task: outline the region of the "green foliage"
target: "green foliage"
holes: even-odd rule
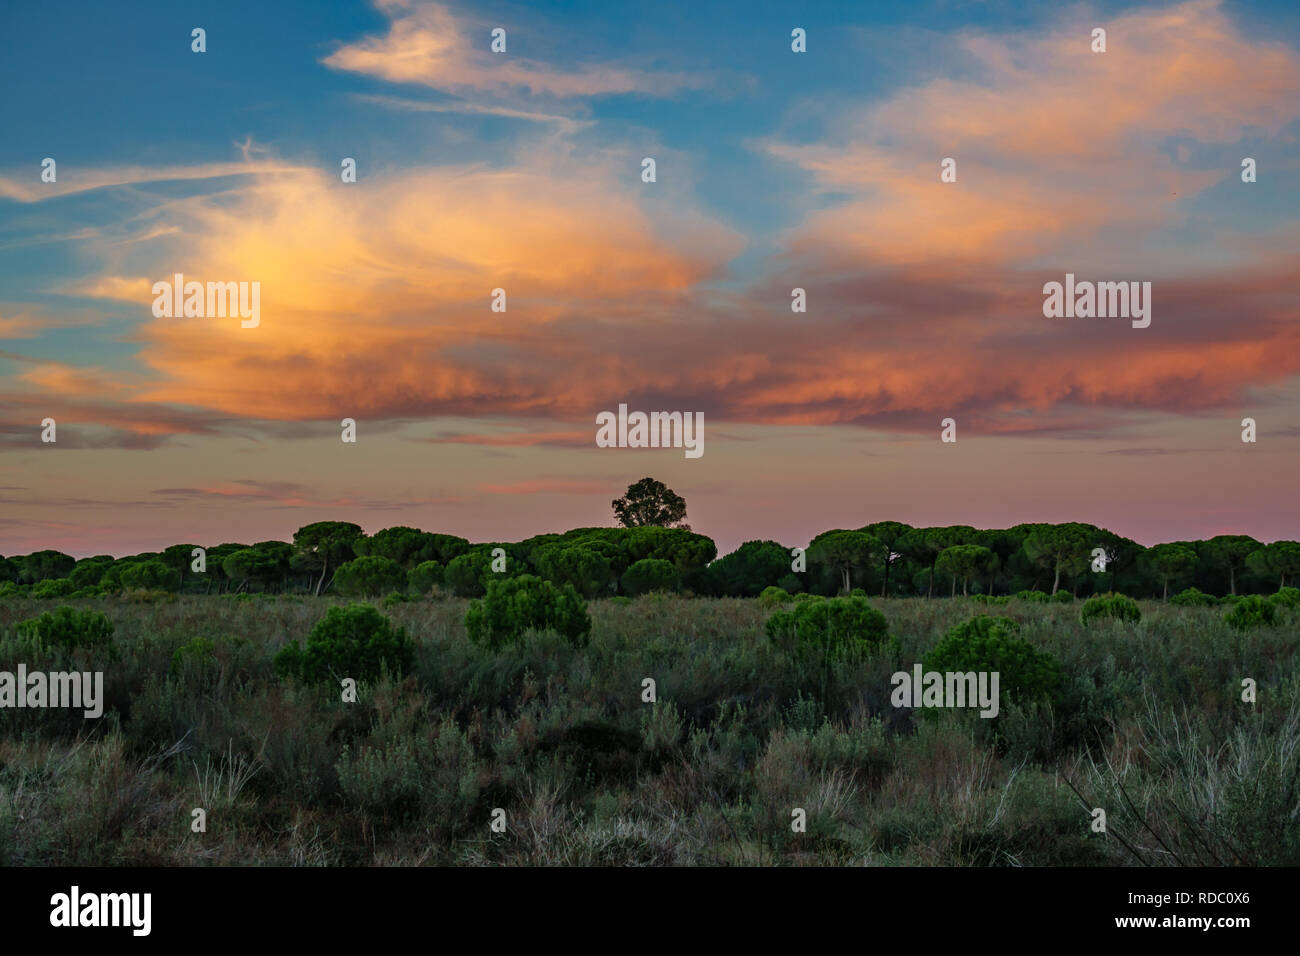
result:
[[[765,625],[768,637],[775,642],[792,642],[797,654],[823,660],[836,660],[858,652],[867,652],[880,645],[888,637],[888,624],[883,614],[872,607],[866,597],[849,597],[797,602],[791,610],[778,610],[769,617]]]
[[[616,519],[625,527],[649,526],[670,527],[681,527],[686,517],[686,501],[661,482],[647,477],[629,486],[624,496],[611,502]]]
[[[120,574],[120,582],[122,587],[134,590],[162,590],[177,584],[175,573],[171,571],[163,561],[157,558],[135,563],[123,567]]]
[[[752,540],[744,543],[735,551],[719,559],[709,566],[715,593],[721,596],[756,596],[765,588],[777,584],[790,573],[790,552],[778,542],[767,540]]]
[[[399,562],[386,557],[364,556],[342,564],[336,571],[334,582],[339,593],[346,596],[376,596],[404,588],[407,582],[406,574]]]
[[[1049,595],[1045,592],[1037,590],[1023,590],[1014,595],[1018,600],[1032,602],[1045,602],[1049,600]]]
[[[1050,601],[1057,603],[1069,603],[1075,600],[1074,594],[1065,590],[1059,590],[1050,596]]]
[[[1133,623],[1140,621],[1141,611],[1137,602],[1123,594],[1108,593],[1103,595],[1094,595],[1085,601],[1081,610],[1081,622],[1086,625],[1095,618],[1110,618]]]
[[[445,568],[436,561],[430,560],[416,565],[408,574],[408,586],[412,593],[423,595],[429,595],[434,588],[443,584]]]
[[[989,605],[1004,605],[1009,604],[1012,599],[1009,595],[996,596],[985,594],[972,595],[970,599],[974,602]],[[1040,592],[1029,592],[1032,593],[1042,593]]]
[[[808,559],[832,569],[839,574],[841,582],[840,591],[846,594],[851,591],[853,571],[865,569],[880,548],[879,542],[870,535],[860,532],[838,530],[820,534],[811,542],[807,551]]]
[[[205,637],[195,637],[175,650],[172,657],[169,673],[172,678],[187,684],[207,689],[216,683],[220,668],[215,655],[215,643]]]
[[[791,595],[783,587],[769,586],[762,591],[758,598],[758,606],[768,609],[779,607],[792,601]]]
[[[628,595],[636,596],[654,591],[669,591],[676,590],[679,582],[679,577],[676,567],[670,562],[659,559],[644,559],[633,563],[623,575],[620,582],[622,590]]]
[[[38,582],[31,587],[30,596],[36,599],[55,599],[70,596],[76,589],[75,585],[69,578],[60,578],[58,579],[46,579]]]
[[[303,649],[295,642],[288,643],[275,657],[275,670],[281,677],[294,676],[311,683],[332,679],[352,678],[361,681],[374,681],[385,667],[397,676],[406,673],[414,663],[414,646],[403,628],[394,625],[371,604],[351,604],[343,607],[331,607],[326,614],[313,628]]]
[[[1022,707],[1036,701],[1053,701],[1059,698],[1064,682],[1061,665],[1052,654],[1039,650],[1019,636],[1019,623],[1007,618],[981,615],[953,627],[922,659],[925,671],[952,672],[998,672],[1000,692]]]
[[[19,566],[17,582],[21,584],[34,584],[43,580],[69,577],[76,564],[76,558],[58,551],[49,549],[35,552],[16,559]]]
[[[94,611],[80,611],[67,606],[60,607],[20,623],[17,628],[17,634],[20,640],[30,643],[39,649],[56,649],[67,653],[78,649],[105,652],[112,658],[117,653],[113,642],[114,624],[105,614]]]
[[[1249,595],[1238,600],[1224,616],[1224,621],[1231,627],[1238,630],[1243,630],[1274,625],[1277,620],[1276,605],[1268,599],[1255,595]]]
[[[1169,603],[1176,606],[1187,607],[1205,607],[1217,605],[1218,601],[1213,595],[1206,594],[1195,587],[1190,587],[1169,598]]]
[[[1271,596],[1270,600],[1279,607],[1295,608],[1300,607],[1300,588],[1290,587],[1283,587]]]
[[[558,585],[570,585],[583,596],[589,598],[610,592],[611,570],[609,559],[599,551],[580,546],[553,545],[540,549],[536,554],[536,566],[542,577]]]
[[[458,597],[481,597],[486,591],[485,578],[490,571],[491,558],[489,554],[479,549],[459,556],[449,562],[444,571],[444,584]]]
[[[489,581],[484,598],[472,601],[465,615],[466,632],[472,641],[493,650],[520,641],[527,631],[552,629],[576,646],[586,645],[592,622],[585,602],[570,584],[560,587],[532,575],[521,575],[513,578]]]

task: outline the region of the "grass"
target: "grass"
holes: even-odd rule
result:
[[[768,611],[755,600],[647,596],[630,602],[592,601],[592,642],[577,650],[552,633],[533,634],[520,646],[492,653],[466,640],[463,600],[419,600],[382,607],[418,644],[414,671],[361,685],[358,703],[343,703],[337,686],[309,687],[275,680],[270,660],[287,641],[304,639],[334,600],[299,596],[0,602],[0,670],[43,666],[16,637],[18,623],[62,602],[106,612],[115,624],[116,661],[79,650],[78,667],[105,671],[105,718],[92,722],[68,711],[0,710],[0,862],[9,865],[1300,865],[1300,614],[1282,609],[1276,625],[1237,632],[1222,622],[1223,609],[1141,603],[1142,621],[1096,620],[1084,628],[1077,605],[1018,602],[990,609],[969,600],[873,599],[900,645],[824,667],[786,657],[763,633]],[[917,713],[890,706],[890,674],[910,667],[953,625],[985,611],[1020,620],[1022,637],[1059,657],[1070,686],[1058,708],[1023,707],[1006,700],[996,722],[953,711]],[[206,810],[206,833],[190,829],[195,807]],[[641,701],[646,677],[656,681],[657,703]],[[1242,702],[1244,678],[1256,681],[1256,703]],[[1106,811],[1106,833],[1091,830],[1095,808]],[[806,811],[806,832],[790,829],[795,808]],[[489,826],[496,808],[505,812],[505,833]]]

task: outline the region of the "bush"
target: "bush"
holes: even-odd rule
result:
[[[61,606],[50,612],[46,612],[37,617],[18,624],[17,633],[20,639],[36,644],[39,648],[58,649],[69,652],[79,648],[94,650],[104,650],[115,656],[115,647],[113,641],[114,625],[107,615],[94,611],[82,612],[67,606]]]
[[[514,578],[489,581],[485,598],[472,601],[465,616],[465,625],[470,640],[494,650],[519,641],[528,630],[553,629],[575,646],[586,645],[591,629],[591,621],[585,602],[570,584],[560,587],[531,575],[521,575]]]
[[[334,584],[339,593],[346,596],[374,596],[402,589],[406,586],[406,574],[400,564],[390,558],[374,556],[364,556],[342,564],[335,573]]]
[[[1086,625],[1094,618],[1111,618],[1135,623],[1141,620],[1140,607],[1134,599],[1122,594],[1108,593],[1101,595],[1094,595],[1085,601],[1081,611],[1081,622]]]
[[[1277,606],[1282,607],[1293,608],[1300,607],[1300,588],[1290,587],[1281,587],[1278,592],[1271,596],[1269,600]]]
[[[825,600],[824,596],[815,594],[808,592],[802,592],[794,596],[794,603],[798,604],[813,603]]]
[[[633,564],[623,573],[620,584],[623,590],[628,595],[635,596],[655,591],[675,590],[679,579],[677,569],[671,562],[660,559],[642,559]]]
[[[369,681],[379,677],[384,668],[399,675],[409,670],[414,662],[414,646],[402,628],[395,626],[373,606],[366,604],[353,604],[343,607],[331,607],[310,633],[305,649],[300,650],[296,641],[286,645],[274,658],[275,671],[282,676],[295,676],[307,682],[347,678]]]
[[[212,687],[216,682],[219,675],[220,667],[215,654],[215,645],[211,640],[201,637],[195,637],[187,643],[177,648],[173,654],[169,673],[174,679],[206,689]]]
[[[444,580],[444,567],[436,561],[431,560],[420,563],[408,573],[408,587],[414,593],[427,596],[432,592],[433,588],[442,585]]]
[[[757,600],[760,607],[768,609],[778,607],[790,602],[792,599],[790,594],[784,588],[773,586],[768,586],[762,591]]]
[[[38,599],[54,599],[70,596],[76,589],[75,585],[69,578],[60,578],[58,579],[46,579],[33,584],[30,591],[30,597]]]
[[[1201,591],[1195,587],[1190,587],[1169,598],[1169,603],[1176,606],[1191,607],[1203,607],[1214,606],[1219,603],[1217,598]]]
[[[796,602],[792,610],[778,610],[766,622],[766,633],[772,641],[793,639],[796,653],[830,660],[841,657],[855,651],[869,651],[882,643],[888,635],[888,624],[883,614],[871,606],[865,597],[847,597]]]
[[[1074,601],[1075,597],[1073,593],[1065,590],[1059,590],[1050,596],[1050,601],[1057,603],[1069,603]]]
[[[1007,694],[1014,702],[1023,706],[1035,700],[1056,701],[1063,690],[1063,677],[1060,663],[1051,654],[1037,650],[1032,644],[1018,637],[1019,623],[1007,618],[981,615],[953,627],[922,659],[924,671],[953,672],[997,672],[999,676],[999,695]]]
[[[1009,604],[1011,600],[1011,596],[996,596],[985,594],[979,594],[971,596],[971,600],[977,603],[988,605],[1002,605]]]
[[[1034,602],[1045,602],[1049,600],[1049,596],[1044,592],[1036,590],[1022,590],[1015,595],[1018,600]]]
[[[1224,620],[1231,627],[1241,630],[1264,626],[1273,626],[1276,622],[1276,605],[1270,600],[1254,594],[1240,599],[1225,615]]]

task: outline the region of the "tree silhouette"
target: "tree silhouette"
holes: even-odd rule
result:
[[[653,526],[690,529],[684,522],[686,515],[686,502],[660,481],[647,477],[629,486],[624,497],[611,501],[616,519],[625,527]]]

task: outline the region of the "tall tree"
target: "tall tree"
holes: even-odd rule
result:
[[[955,582],[960,577],[963,582],[963,595],[968,595],[968,582],[971,577],[988,571],[997,564],[997,556],[991,549],[977,545],[955,545],[940,552],[936,564],[937,569],[953,576],[953,593],[955,597]]]
[[[347,522],[323,521],[310,524],[299,529],[294,535],[293,543],[307,568],[320,570],[320,577],[317,581],[314,594],[319,595],[325,583],[328,572],[356,555],[352,545],[365,534],[358,525]]]
[[[1168,600],[1169,582],[1194,570],[1197,562],[1197,553],[1192,549],[1182,544],[1166,543],[1153,546],[1146,553],[1148,561],[1163,585],[1163,599]]]
[[[1032,562],[1053,572],[1054,578],[1051,593],[1057,593],[1063,573],[1075,573],[1085,566],[1092,548],[1099,545],[1097,529],[1078,523],[1066,523],[1055,525],[1043,525],[1027,536],[1023,546]]]
[[[843,593],[848,593],[852,588],[851,575],[853,569],[866,566],[880,547],[879,542],[870,535],[853,531],[835,531],[820,535],[811,542],[807,554],[809,559],[817,561],[840,572]]]
[[[882,589],[882,597],[887,596],[891,569],[896,559],[903,556],[900,550],[900,543],[903,538],[914,530],[911,526],[897,521],[882,521],[866,525],[859,530],[870,535],[880,543],[880,556],[883,564],[884,578]]]
[[[1226,570],[1229,577],[1231,595],[1236,595],[1236,577],[1239,572],[1246,568],[1249,555],[1263,547],[1256,539],[1243,535],[1218,535],[1201,544],[1201,551],[1212,566]]]
[[[1271,573],[1279,575],[1279,588],[1284,587],[1288,578],[1300,574],[1300,543],[1289,541],[1278,541],[1262,547],[1248,556],[1248,563],[1256,572],[1262,574]]]
[[[673,528],[689,528],[685,523],[687,502],[663,483],[654,479],[647,477],[629,486],[624,496],[611,502],[616,519],[625,527],[653,526]]]

